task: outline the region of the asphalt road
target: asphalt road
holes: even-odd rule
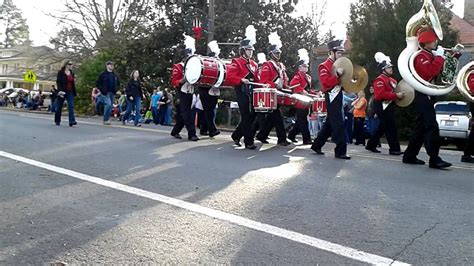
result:
[[[212,139],[205,137],[197,143],[172,139],[169,135],[170,127],[150,125],[139,128],[118,125],[103,126],[99,119],[78,119],[78,127],[53,126],[53,116],[0,110],[0,265],[52,263],[56,262],[98,264],[166,263],[179,264],[346,264],[389,263],[468,265],[474,264],[474,165],[460,163],[461,152],[442,150],[441,157],[455,165],[449,170],[436,170],[423,166],[403,165],[400,157],[389,156],[386,147],[380,156],[369,153],[359,146],[349,146],[349,152],[354,158],[349,161],[335,160],[331,152],[334,146],[328,143],[324,148],[326,156],[313,155],[308,146],[277,147],[275,139],[255,152],[233,147],[228,133]],[[420,158],[427,159],[424,150]]]

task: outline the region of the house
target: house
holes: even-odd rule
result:
[[[17,47],[5,48],[0,48],[0,88],[22,88],[32,90],[39,90],[37,89],[48,90],[54,84],[55,84],[57,72],[60,68],[61,62],[65,56],[48,47],[44,46],[35,47],[27,46],[15,46]],[[37,77],[36,82],[33,84],[24,82],[24,74],[30,70],[34,71]]]

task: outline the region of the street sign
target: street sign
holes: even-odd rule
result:
[[[36,78],[37,78],[35,73],[33,72],[35,71],[29,70],[29,72],[28,70],[24,76],[24,80],[25,82],[34,83],[36,82]]]

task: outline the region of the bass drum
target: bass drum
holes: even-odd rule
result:
[[[225,79],[226,65],[220,60],[216,58],[196,55],[193,55],[186,61],[184,69],[184,75],[188,83],[192,85],[205,86],[220,87]]]

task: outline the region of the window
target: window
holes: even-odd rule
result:
[[[7,74],[8,69],[8,65],[7,64],[3,64],[2,67],[2,72],[3,74]]]
[[[19,63],[15,63],[14,66],[14,71],[17,72],[19,71]]]
[[[438,104],[435,109],[437,114],[467,114],[469,113],[469,109],[468,105],[464,104],[450,103],[446,104]]]

